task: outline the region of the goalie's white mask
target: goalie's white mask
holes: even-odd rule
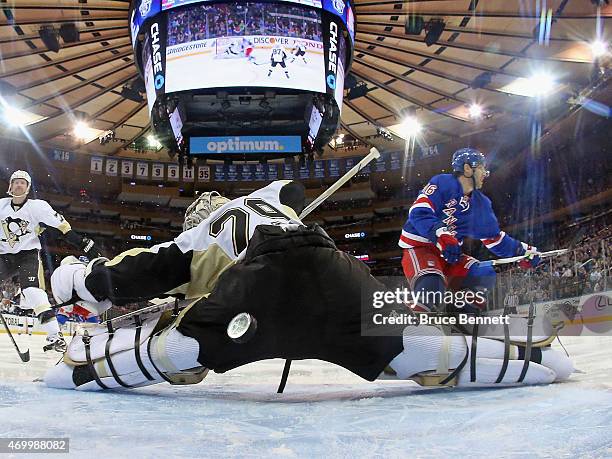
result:
[[[230,201],[230,200],[222,196],[216,191],[208,192],[201,193],[197,199],[187,208],[185,215],[183,226],[183,231],[186,231],[194,227],[207,218],[213,212]]]

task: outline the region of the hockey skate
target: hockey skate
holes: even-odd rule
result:
[[[43,347],[43,351],[46,352],[52,350],[62,353],[66,352],[67,348],[67,345],[62,333],[58,332],[57,334],[50,335],[46,337],[47,344]]]

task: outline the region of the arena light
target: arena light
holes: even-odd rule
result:
[[[479,119],[482,117],[483,113],[483,109],[479,104],[475,103],[474,103],[469,106],[469,114],[472,119]]]
[[[45,117],[23,110],[7,105],[3,101],[3,117],[5,122],[9,125],[15,127],[22,127],[37,123],[45,119]]]
[[[548,95],[556,89],[558,85],[554,77],[549,73],[545,71],[539,71],[527,78],[521,77],[517,78],[511,83],[499,89],[502,91],[513,94],[528,97],[540,97]]]
[[[600,40],[594,40],[590,45],[592,54],[594,58],[598,58],[604,56],[608,51],[607,47],[607,43],[604,42]]]
[[[159,149],[163,146],[161,144],[155,136],[151,134],[150,133],[147,137],[147,145],[150,147]]]
[[[415,116],[409,116],[403,120],[403,121],[400,125],[400,130],[404,133],[403,137],[407,139],[416,137],[420,132],[422,128],[421,124]]]
[[[92,128],[84,121],[77,121],[73,129],[73,136],[84,143],[88,143],[94,140],[99,138],[103,131],[98,129]]]

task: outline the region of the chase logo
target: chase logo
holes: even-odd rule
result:
[[[345,2],[342,0],[332,0],[332,4],[333,4],[335,10],[341,15],[342,15],[345,8]]]
[[[330,89],[335,89],[336,87],[336,79],[335,75],[331,74],[327,76],[327,84]]]
[[[163,75],[162,75],[159,74],[155,76],[154,85],[155,83],[155,89],[158,90],[162,88],[164,84],[165,80]]]
[[[152,4],[152,0],[142,0],[142,1],[139,7],[139,11],[142,18],[144,18],[147,16],[151,9]]]

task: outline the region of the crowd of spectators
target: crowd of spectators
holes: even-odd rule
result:
[[[302,8],[285,4],[260,3],[248,2],[211,5],[197,5],[191,8],[173,11],[169,13],[168,30],[168,46],[219,37],[246,36],[254,35],[277,36],[307,39],[317,41],[322,41],[320,13],[316,10]]]

